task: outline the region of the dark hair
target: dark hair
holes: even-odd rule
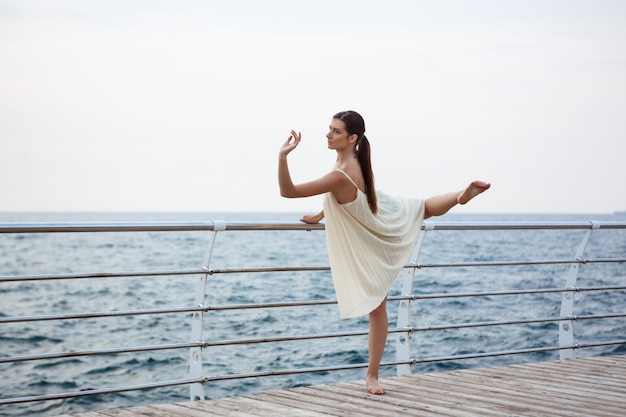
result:
[[[334,115],[333,118],[341,120],[344,124],[349,135],[356,134],[358,139],[355,143],[355,150],[359,164],[361,168],[365,184],[365,193],[367,197],[369,207],[374,215],[377,211],[377,200],[374,185],[374,177],[371,164],[370,153],[370,145],[368,140],[365,135],[365,125],[364,120],[360,114],[354,111],[343,111]]]

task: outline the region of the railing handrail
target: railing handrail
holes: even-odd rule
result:
[[[136,222],[131,222],[16,222],[0,223],[0,233],[68,233],[91,232],[131,232],[206,231],[228,230],[232,231],[303,230],[324,230],[324,223],[308,224],[300,222],[278,221],[267,222],[259,221],[167,221],[156,221]]]
[[[282,221],[190,221],[153,221],[151,222],[9,222],[0,223],[0,233],[67,233],[90,232],[156,232],[179,231],[205,231],[226,230],[235,231],[274,230],[278,231],[293,230],[325,230],[325,223],[309,224],[300,222]],[[572,229],[583,230],[594,229],[626,229],[626,221],[561,221],[489,222],[445,221],[437,222],[426,220],[422,226],[422,230],[545,230]]]

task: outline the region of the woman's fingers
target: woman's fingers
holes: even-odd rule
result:
[[[301,135],[300,132],[296,132],[292,130],[290,135],[284,143],[281,148],[281,154],[287,154],[297,147],[301,139]]]

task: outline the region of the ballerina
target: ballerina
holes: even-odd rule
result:
[[[369,394],[380,395],[386,392],[379,382],[379,370],[388,334],[388,319],[386,307],[387,295],[397,276],[408,260],[424,219],[445,214],[457,204],[465,204],[492,186],[485,181],[473,181],[463,190],[438,195],[425,199],[390,196],[375,189],[370,157],[370,145],[365,133],[364,119],[355,111],[344,111],[333,115],[327,136],[328,148],[337,151],[336,164],[330,172],[318,179],[300,184],[293,184],[286,156],[300,144],[301,134],[293,130],[279,150],[278,180],[281,196],[289,198],[299,198],[324,194],[324,207],[319,213],[303,215],[301,221],[308,223],[317,223],[326,217],[325,227],[330,265],[341,318],[358,317],[367,314],[369,318],[368,349],[369,356],[366,377],[366,387]]]

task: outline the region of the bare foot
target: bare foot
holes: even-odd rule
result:
[[[467,188],[460,193],[457,199],[457,202],[462,205],[465,204],[478,195],[490,188],[491,184],[486,182],[480,181],[474,181],[469,184]]]
[[[385,392],[384,388],[380,385],[377,378],[371,377],[366,377],[366,386],[369,393],[375,395],[381,395],[385,393]]]

